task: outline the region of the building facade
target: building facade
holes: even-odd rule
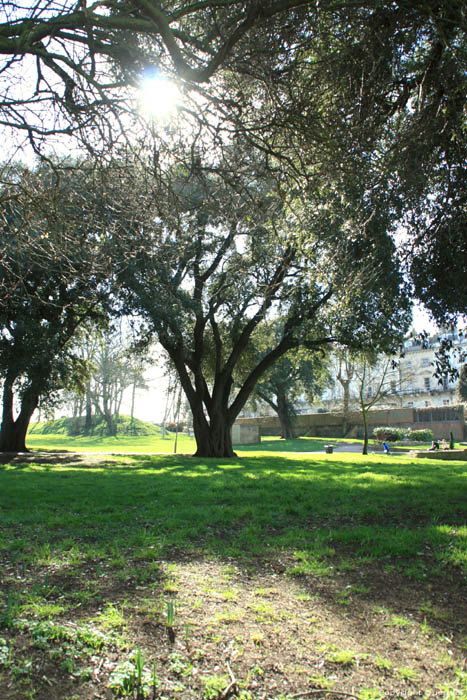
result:
[[[400,357],[382,358],[374,368],[368,368],[365,376],[357,364],[351,368],[347,367],[347,379],[349,379],[349,409],[357,409],[359,404],[359,394],[362,389],[366,402],[376,397],[375,408],[423,408],[449,406],[458,404],[460,400],[457,393],[458,379],[444,378],[440,381],[434,374],[436,369],[436,355],[441,349],[443,340],[452,342],[452,348],[449,353],[451,367],[459,370],[461,365],[467,362],[467,335],[459,332],[440,333],[428,337],[425,341],[414,335],[403,344],[403,351]],[[343,385],[337,378],[339,372],[336,365],[335,380],[332,387],[325,392],[321,399],[321,406],[306,407],[307,413],[310,409],[320,411],[342,410],[344,391]]]

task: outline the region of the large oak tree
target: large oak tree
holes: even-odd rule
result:
[[[291,350],[301,347],[316,349],[337,341],[361,347],[381,346],[399,337],[406,327],[408,306],[383,213],[361,222],[358,209],[351,215],[339,198],[332,207],[322,206],[310,196],[291,193],[281,173],[270,168],[268,158],[257,155],[238,141],[226,148],[194,154],[178,152],[177,161],[163,177],[148,178],[151,163],[130,178],[140,197],[146,187],[147,204],[140,207],[141,221],[125,244],[131,252],[118,281],[123,285],[127,311],[139,312],[145,319],[149,338],[155,334],[174,365],[191,408],[198,456],[232,456],[231,427],[257,382],[273,364]],[[272,345],[259,353],[258,334],[274,318],[278,332]],[[239,383],[244,365],[251,367]]]

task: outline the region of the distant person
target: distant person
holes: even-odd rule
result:
[[[390,449],[388,445],[384,440],[383,442],[383,446],[385,455],[386,454],[390,454]]]
[[[444,438],[442,441],[442,448],[443,450],[447,450],[448,448],[448,444],[446,440]]]
[[[431,448],[430,446],[429,451],[434,451],[439,450],[440,447],[439,442],[438,440],[433,440],[432,443]]]

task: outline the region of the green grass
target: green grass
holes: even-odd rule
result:
[[[296,605],[314,600],[317,579],[332,592],[332,603],[346,616],[372,595],[372,578],[376,567],[402,579],[401,591],[413,582],[425,587],[421,620],[434,626],[443,623],[430,601],[432,582],[441,581],[444,589],[462,590],[467,576],[467,463],[354,454],[328,455],[270,451],[270,446],[239,451],[239,458],[219,460],[167,455],[106,455],[100,462],[72,455],[47,455],[45,463],[11,461],[0,466],[0,696],[3,672],[22,692],[14,697],[37,697],[27,694],[40,684],[48,698],[47,674],[71,690],[52,697],[73,697],[72,688],[92,683],[92,668],[101,668],[99,658],[118,656],[118,663],[107,661],[107,683],[116,697],[134,694],[139,684],[145,687],[144,697],[152,697],[158,671],[175,677],[181,694],[185,683],[196,683],[191,671],[185,679],[185,657],[162,662],[160,650],[153,660],[153,633],[165,638],[172,629],[185,630],[187,654],[211,654],[192,697],[217,697],[230,681],[226,674],[207,675],[219,663],[214,647],[233,626],[253,625],[251,645],[260,652],[269,634],[283,627],[296,609],[282,611],[276,607],[276,591],[258,588],[263,573],[272,561],[291,586],[304,586]],[[348,673],[360,663],[370,665],[365,654],[348,641],[325,655],[329,673]],[[378,615],[384,634],[412,635],[416,621],[388,607]],[[240,570],[255,578],[258,597],[246,604],[242,598]],[[392,676],[400,683],[418,683],[418,671],[393,663]],[[211,562],[226,574],[222,589],[219,575],[196,574],[197,562]],[[179,578],[178,567],[183,562],[193,563],[189,587]],[[218,601],[205,623],[200,625],[197,616],[211,600]],[[359,576],[352,586],[344,586],[346,572],[359,568]],[[146,623],[151,642],[139,651]],[[206,647],[191,649],[191,635],[202,640]],[[306,635],[302,641],[308,650],[311,642]],[[136,453],[134,440],[126,444]]]
[[[51,421],[41,421],[32,423],[29,427],[30,433],[45,435],[58,435],[56,434],[75,436],[91,435],[96,436],[105,436],[108,432],[108,427],[103,416],[97,415],[92,415],[89,430],[85,426],[85,417],[64,417]],[[119,415],[117,421],[117,431],[118,435],[159,435],[161,432],[161,427],[135,418],[132,420],[128,415]]]
[[[325,444],[338,444],[338,442],[349,442],[341,439],[321,438],[314,438],[303,437],[292,439],[282,439],[277,436],[262,437],[260,445],[256,444],[250,445],[241,445],[242,452],[254,453],[263,452],[305,452],[324,451]],[[361,441],[353,441],[351,442],[359,442],[361,445]]]
[[[61,434],[39,434],[28,432],[26,443],[28,448],[34,450],[43,450],[85,452],[144,453],[174,453],[175,435],[168,433],[164,439],[159,435],[151,435],[131,436],[119,435],[115,437],[85,436],[78,437]],[[195,439],[179,433],[177,441],[177,454],[192,454],[196,448]]]
[[[88,452],[143,453],[162,453],[166,454],[174,452],[175,435],[169,432],[164,439],[159,434],[134,436],[128,435],[118,435],[114,437],[103,437],[98,435],[80,436],[72,436],[61,432],[53,433],[40,433],[35,430],[33,425],[27,436],[27,445],[30,450],[42,450]],[[361,440],[350,440],[323,438],[308,438],[304,437],[291,440],[283,440],[278,437],[263,437],[260,444],[234,446],[236,450],[252,454],[274,452],[307,452],[324,451],[324,444],[337,444],[341,442],[353,442],[361,446]],[[178,435],[177,454],[193,454],[196,449],[196,443],[193,437],[182,433]]]
[[[220,556],[245,558],[263,555],[271,549],[292,551],[303,567],[313,569],[337,547],[360,557],[381,558],[390,557],[408,567],[421,551],[444,565],[467,567],[466,489],[467,463],[439,462],[349,454],[329,456],[256,452],[237,459],[223,460],[134,455],[109,458],[105,467],[80,466],[72,461],[68,465],[4,466],[0,472],[0,503],[3,515],[0,542],[0,552],[15,552],[16,558],[23,561],[78,565],[90,557],[126,556],[131,548],[134,559],[147,560],[152,548],[165,554],[174,546]]]

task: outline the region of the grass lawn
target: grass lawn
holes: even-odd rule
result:
[[[273,451],[270,440],[260,451],[244,450],[233,460],[204,460],[172,455],[31,454],[0,464],[0,699],[72,700],[115,697],[216,700],[233,696],[245,700],[290,700],[303,697],[344,697],[365,700],[424,698],[467,700],[467,595],[467,463],[354,454],[328,455]]]
[[[110,452],[133,453],[174,453],[175,443],[175,434],[168,434],[164,439],[158,435],[144,435],[140,436],[122,435],[115,437],[84,436],[78,437],[62,434],[42,434],[28,433],[26,444],[29,449],[38,450],[70,451],[77,452]],[[179,434],[177,438],[177,454],[192,454],[197,447],[194,439],[185,434]]]
[[[119,435],[115,437],[107,437],[91,436],[77,437],[64,434],[40,434],[29,432],[26,443],[29,449],[42,450],[88,452],[151,453],[173,454],[175,447],[175,435],[169,433],[164,439],[158,435],[135,436],[127,435]],[[362,444],[361,440],[348,440],[324,438],[309,438],[303,437],[291,440],[283,440],[278,437],[262,437],[260,446],[256,444],[237,446],[243,452],[255,453],[259,450],[263,452],[311,452],[324,450],[324,445],[328,443],[338,444],[340,442]],[[195,439],[181,432],[177,439],[177,454],[193,454],[196,449]],[[370,450],[371,444],[375,441],[370,441]]]

